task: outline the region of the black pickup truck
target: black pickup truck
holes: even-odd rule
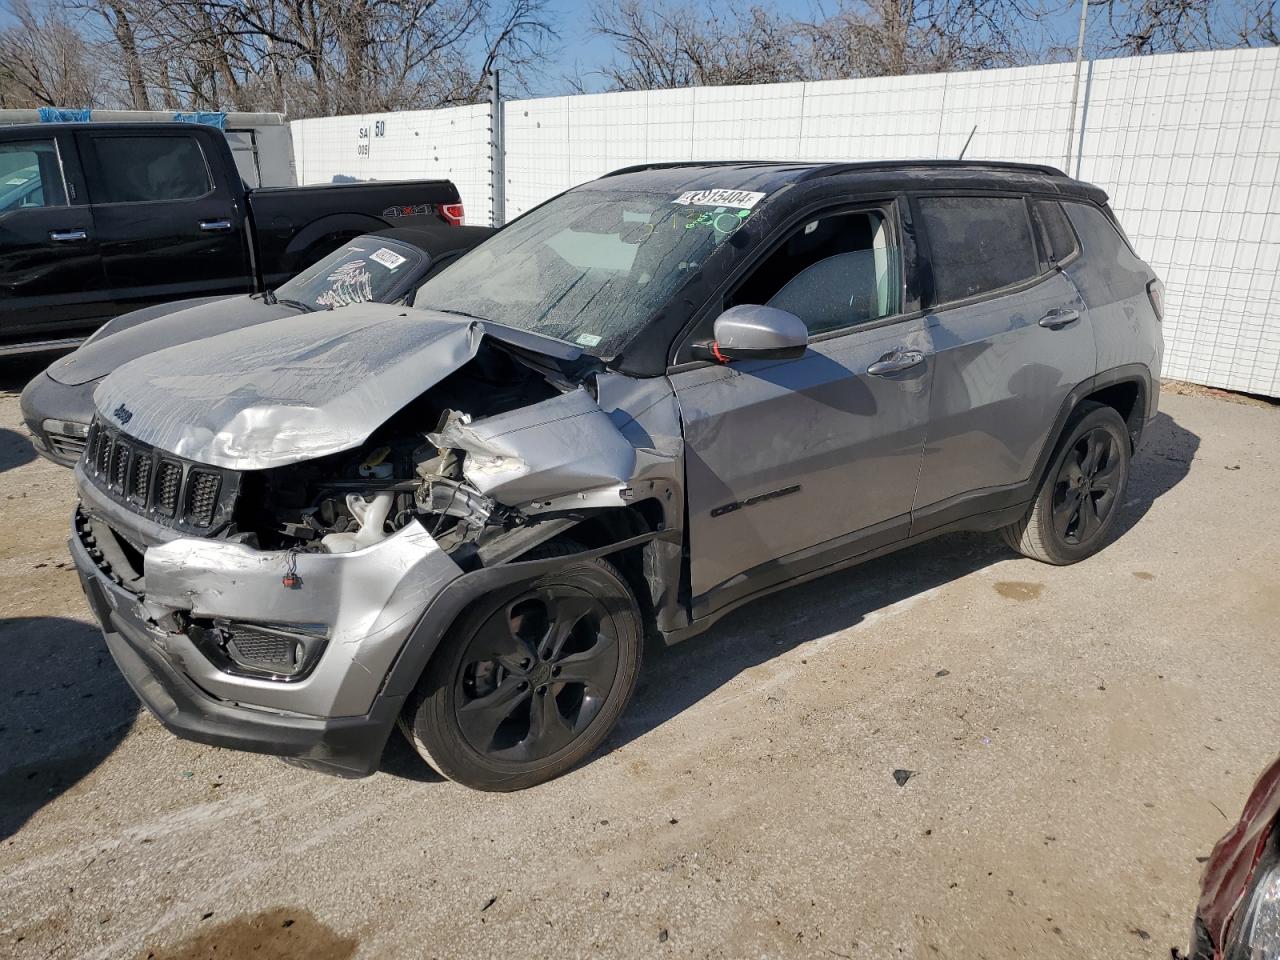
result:
[[[271,289],[352,237],[390,227],[463,222],[463,209],[456,186],[447,180],[326,184],[318,186],[249,189],[243,184],[224,136],[215,128],[191,123],[23,124],[0,128],[0,355],[72,346],[107,319],[157,302]]]

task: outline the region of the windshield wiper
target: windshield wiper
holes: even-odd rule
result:
[[[271,303],[277,303],[293,307],[304,313],[315,312],[316,308],[312,305],[299,300],[286,298],[277,298],[273,295]]]

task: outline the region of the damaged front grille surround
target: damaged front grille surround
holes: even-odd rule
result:
[[[207,536],[223,528],[230,520],[239,486],[239,473],[195,463],[158,450],[125,434],[97,418],[90,427],[83,467],[89,481],[112,499],[158,523]]]

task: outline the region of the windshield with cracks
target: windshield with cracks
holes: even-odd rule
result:
[[[672,194],[596,188],[571,191],[520,218],[420,287],[414,300],[414,307],[460,313],[571,342],[598,358],[614,357],[687,280],[703,266],[708,256],[750,216],[751,210],[680,204]]]

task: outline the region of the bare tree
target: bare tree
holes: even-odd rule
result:
[[[597,6],[593,11],[591,32],[614,42],[616,56],[599,72],[614,89],[669,88],[702,85],[759,83],[803,79],[806,74],[798,25],[760,7],[727,13],[690,2],[618,0],[610,4]]]
[[[1044,61],[1047,49],[1047,35],[1042,23],[1048,14],[1064,6],[1066,0],[863,0],[843,5],[831,17],[807,25],[813,48],[814,74],[817,78],[913,74],[963,69],[980,69]]]
[[[104,88],[99,52],[72,27],[66,10],[59,6],[36,10],[25,0],[13,0],[10,8],[15,24],[0,31],[0,107],[76,106],[89,108],[103,103]]]
[[[615,42],[615,57],[601,72],[611,86],[621,89],[856,77],[982,68],[1032,62],[1045,51],[1041,22],[1048,12],[1060,8],[1068,0],[849,0],[831,14],[809,22],[789,21],[759,6],[737,13],[725,13],[701,0],[645,2],[641,0],[612,0],[594,8],[592,32]]]
[[[1162,52],[1178,52],[1209,49],[1215,45],[1215,18],[1225,5],[1218,0],[1140,0],[1136,2],[1109,0],[1105,5],[1109,37],[1103,46],[1107,51],[1129,55],[1141,55]]]
[[[1280,45],[1280,23],[1277,19],[1277,0],[1257,0],[1246,4],[1242,12],[1236,35],[1243,45]]]
[[[120,62],[128,85],[132,109],[150,110],[150,101],[139,55],[136,35],[123,0],[97,0],[97,11],[111,29],[116,41]]]
[[[499,66],[508,72],[508,84],[515,87],[544,61],[554,34],[546,14],[547,0],[68,0],[90,15],[95,39],[111,50],[120,75],[127,80],[131,105],[141,107],[157,100],[169,108],[210,109],[283,109],[300,116],[359,112],[473,102],[484,96],[484,72]]]
[[[1090,0],[1092,6],[1105,7],[1104,27],[1100,32],[1100,47],[1104,52],[1132,55],[1217,49],[1242,46],[1275,45],[1280,41],[1280,25],[1277,21],[1277,0]]]

